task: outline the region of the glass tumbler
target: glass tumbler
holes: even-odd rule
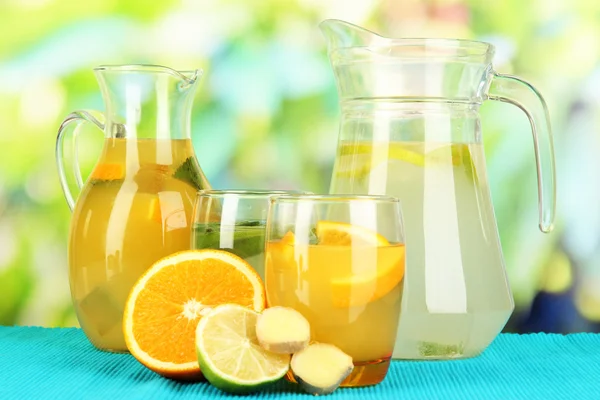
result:
[[[404,234],[398,198],[383,196],[339,195],[284,195],[272,198],[267,224],[267,241],[265,259],[266,291],[269,306],[286,306],[297,310],[309,321],[311,328],[311,341],[333,344],[352,357],[354,365],[353,372],[343,381],[342,386],[365,386],[381,382],[386,375],[394,347],[400,314],[405,266]],[[290,373],[288,379],[294,380]]]
[[[198,192],[194,206],[191,245],[191,249],[220,249],[228,251],[242,258],[252,266],[264,281],[264,261],[265,229],[270,197],[280,195],[309,193],[300,191],[266,190],[206,190]]]

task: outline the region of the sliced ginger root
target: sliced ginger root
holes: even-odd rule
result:
[[[310,337],[310,327],[309,323],[303,315],[294,309],[286,307],[276,306],[265,309],[258,318],[256,325],[256,332],[257,338],[261,346],[266,349],[275,353],[290,354],[300,351],[309,345]]]
[[[352,357],[346,354],[336,346],[323,343],[313,343],[301,351],[294,354],[291,361],[291,368],[295,378],[304,390],[309,393],[315,395],[321,395],[330,393],[337,389],[344,380],[352,372],[353,366]]]

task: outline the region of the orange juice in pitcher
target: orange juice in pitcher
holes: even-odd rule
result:
[[[178,251],[189,249],[193,203],[197,190],[209,187],[196,159],[189,134],[189,115],[197,74],[184,74],[162,67],[141,66],[100,68],[96,70],[107,105],[106,122],[99,121],[86,112],[73,113],[61,127],[57,147],[57,157],[61,179],[67,200],[73,211],[69,241],[70,284],[73,303],[79,321],[86,335],[95,346],[103,350],[127,351],[122,332],[123,309],[130,289],[144,271],[160,258]],[[62,155],[65,127],[68,122],[82,120],[95,123],[104,130],[106,135],[102,154],[75,203],[68,186]]]

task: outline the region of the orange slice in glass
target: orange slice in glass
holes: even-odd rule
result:
[[[346,223],[327,221],[319,221],[316,226],[316,234],[319,240],[319,245],[348,245],[384,246],[389,245],[388,240],[380,234],[364,227]]]
[[[352,274],[341,278],[333,279],[331,283],[333,306],[342,308],[346,307],[361,306],[380,299],[386,295],[400,283],[404,276],[405,268],[405,246],[401,245],[389,245],[391,246],[379,247],[364,259],[370,264],[376,259],[376,266],[365,270],[365,272],[358,274]]]
[[[200,319],[216,306],[222,304],[238,304],[258,312],[265,308],[265,295],[264,286],[259,276],[249,264],[242,259],[226,251],[207,249],[183,251],[166,257],[153,264],[135,284],[127,300],[124,313],[123,328],[126,344],[132,355],[141,363],[157,373],[170,378],[186,380],[199,380],[202,376],[198,363],[195,347],[195,330]]]
[[[318,221],[316,229],[316,233],[319,240],[319,245],[346,246],[349,253],[353,246],[361,246],[358,250],[363,255],[357,256],[339,254],[339,259],[343,259],[349,262],[361,262],[367,265],[350,268],[354,271],[363,271],[331,280],[331,284],[333,305],[337,307],[349,307],[363,305],[381,298],[390,292],[403,279],[405,267],[405,247],[401,245],[393,245],[382,235],[372,230],[360,226],[337,222],[327,221]]]

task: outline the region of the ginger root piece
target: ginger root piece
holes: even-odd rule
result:
[[[294,376],[303,389],[307,392],[314,395],[321,395],[330,393],[337,389],[347,376],[351,373],[354,368],[352,358],[337,347],[333,345],[322,343],[314,343],[292,356],[291,367]]]
[[[259,316],[256,325],[256,335],[259,342],[262,347],[275,353],[290,354],[297,352],[308,346],[310,339],[310,327],[309,323],[303,315],[294,309],[286,307],[276,306],[264,310]]]

